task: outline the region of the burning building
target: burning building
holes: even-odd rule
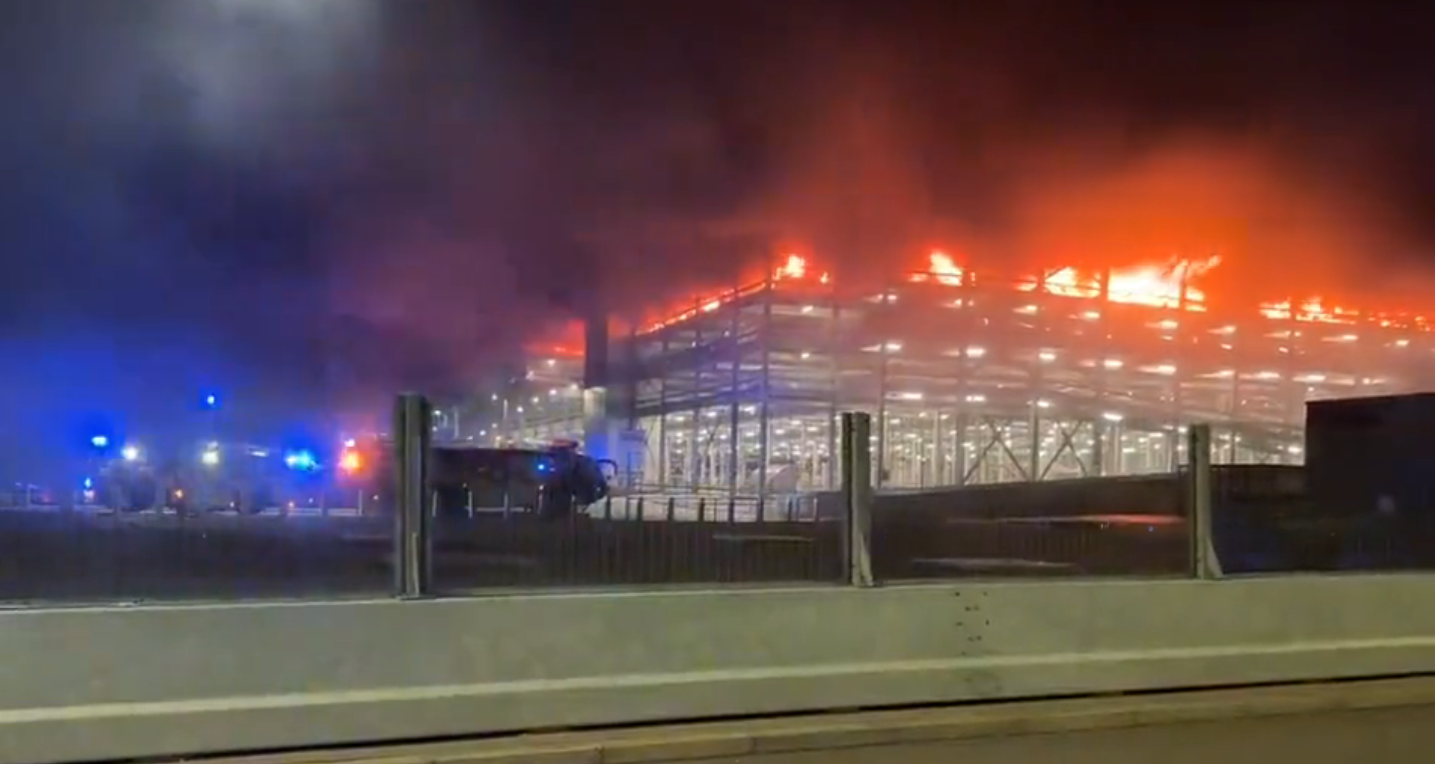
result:
[[[532,361],[523,395],[505,403],[488,437],[578,438],[594,428],[596,404],[619,423],[610,445],[629,482],[657,488],[710,489],[741,494],[819,490],[837,486],[837,415],[845,409],[873,412],[873,469],[880,486],[892,489],[1171,471],[1182,459],[1184,422],[1212,423],[1219,462],[1301,464],[1304,401],[1314,398],[1403,392],[1413,387],[1418,359],[1435,347],[1424,318],[1332,307],[1317,299],[1284,299],[1233,312],[1210,304],[1198,284],[1219,259],[1174,259],[1167,263],[1087,273],[1071,267],[1025,276],[971,270],[941,251],[929,253],[914,272],[894,273],[888,284],[859,286],[829,275],[792,254],[761,279],[700,296],[664,317],[627,331],[588,338],[589,357],[607,357],[602,380],[581,354],[554,347]],[[607,402],[595,404],[592,391],[602,388]]]

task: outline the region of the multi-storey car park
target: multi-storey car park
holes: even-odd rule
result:
[[[503,438],[583,438],[585,395],[591,432],[593,400],[584,383],[606,387],[606,411],[622,428],[615,453],[629,483],[661,489],[716,489],[746,496],[835,488],[838,411],[859,409],[873,412],[874,477],[882,488],[910,488],[1171,471],[1182,457],[1184,422],[1212,423],[1218,460],[1239,463],[1300,464],[1304,402],[1311,398],[1407,391],[1415,386],[1420,360],[1434,349],[1424,318],[1325,307],[1318,299],[1270,301],[1236,313],[1210,305],[1196,284],[1217,259],[1083,273],[1066,267],[1028,278],[966,270],[943,252],[932,252],[920,271],[896,275],[886,286],[845,284],[792,255],[762,280],[698,298],[677,314],[625,333],[589,333],[589,356],[554,352],[531,359],[523,396],[506,399],[485,436]],[[594,366],[607,366],[599,381]]]

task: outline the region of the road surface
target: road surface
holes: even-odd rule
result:
[[[1304,764],[1428,764],[1431,760],[1431,730],[1435,728],[1435,682],[1426,678],[1050,701],[986,704],[924,710],[825,715],[604,731],[529,735],[485,740],[345,750],[341,760],[354,764],[414,762],[441,764],[570,764],[701,762],[736,764],[951,764],[1270,764],[1277,761]],[[337,752],[298,752],[282,755],[215,759],[215,764],[313,764],[336,761]]]

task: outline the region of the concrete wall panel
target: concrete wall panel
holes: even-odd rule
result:
[[[1416,673],[1435,667],[1435,576],[1281,577],[1232,581],[1089,581],[932,585],[865,590],[833,588],[739,591],[559,594],[450,600],[11,611],[0,619],[0,764],[21,764],[391,740],[528,729],[856,707]]]

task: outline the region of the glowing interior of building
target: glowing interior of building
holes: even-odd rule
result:
[[[695,298],[690,305],[607,343],[606,408],[621,430],[612,447],[626,482],[658,489],[712,490],[747,495],[834,488],[838,413],[847,409],[873,412],[875,481],[890,489],[1170,471],[1182,459],[1184,423],[1199,421],[1214,425],[1218,462],[1301,464],[1303,405],[1309,398],[1406,392],[1415,386],[1417,364],[1435,348],[1427,322],[1420,317],[1328,308],[1318,299],[1287,299],[1258,305],[1238,316],[1211,307],[1197,284],[1219,260],[1172,262],[1089,274],[1065,267],[1025,279],[968,271],[943,252],[931,252],[918,269],[882,287],[858,290],[790,255],[763,280]],[[506,401],[486,437],[583,439],[584,358],[552,353],[532,359],[524,392]]]

